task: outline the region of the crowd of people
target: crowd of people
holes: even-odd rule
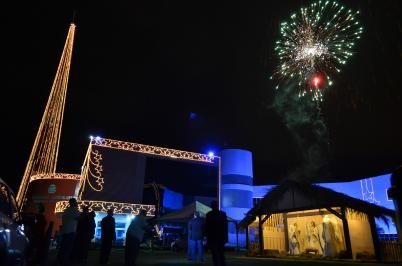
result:
[[[69,199],[69,205],[61,215],[62,223],[59,234],[60,234],[60,241],[58,249],[57,259],[60,265],[70,265],[73,263],[84,263],[86,262],[91,241],[94,237],[96,224],[95,223],[95,212],[90,212],[87,206],[82,207],[82,212],[79,211],[77,200],[74,198]]]
[[[46,247],[47,241],[46,233],[47,233],[46,227],[49,226],[44,214],[45,209],[43,204],[39,203],[37,206],[37,212],[29,216],[25,216],[26,232],[29,242],[26,252],[27,261],[27,265],[31,266],[40,265],[44,263],[46,257],[47,251]]]
[[[201,217],[199,212],[195,211],[192,219],[188,223],[188,260],[195,262],[204,262],[204,255],[203,248],[204,240],[206,240],[206,246],[211,252],[213,264],[215,266],[225,266],[226,264],[224,253],[225,244],[228,242],[228,222],[226,213],[220,210],[219,209],[217,201],[211,201],[211,210],[207,213],[205,218]]]
[[[61,225],[58,232],[57,257],[57,263],[62,266],[79,265],[83,265],[87,264],[88,254],[91,242],[95,236],[95,213],[89,210],[88,206],[83,206],[80,212],[77,200],[70,197],[68,206],[61,215]],[[220,210],[216,201],[211,201],[211,211],[207,213],[203,218],[198,211],[194,211],[194,217],[188,222],[188,249],[189,255],[188,259],[194,262],[204,262],[204,241],[211,253],[214,266],[225,266],[224,246],[228,241],[228,223],[226,213]],[[124,265],[129,266],[135,266],[139,254],[140,246],[143,240],[145,232],[149,224],[146,210],[140,210],[138,215],[131,221],[126,232],[125,238],[124,255]],[[39,204],[38,211],[35,217],[35,226],[32,227],[31,234],[31,243],[30,260],[28,265],[46,265],[45,263],[47,250],[45,241],[47,232],[46,228],[47,222],[43,214],[44,210],[43,206]],[[107,265],[108,263],[113,244],[116,239],[116,226],[113,209],[109,209],[106,216],[101,219],[100,223],[101,231],[99,257],[99,265]]]

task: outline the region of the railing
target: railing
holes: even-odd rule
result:
[[[398,234],[379,234],[379,239],[380,241],[391,242],[397,242],[398,240]]]
[[[385,262],[402,262],[402,242],[392,241],[381,241],[380,244],[382,257],[382,261]]]

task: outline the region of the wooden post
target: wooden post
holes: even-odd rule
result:
[[[349,228],[348,223],[346,216],[346,211],[345,207],[341,207],[341,218],[343,226],[344,232],[346,249],[345,258],[353,258],[352,253],[352,248],[350,238]]]
[[[250,251],[249,238],[249,225],[247,225],[246,228],[246,250]]]
[[[263,236],[262,223],[263,225],[262,219],[262,215],[260,214],[258,215],[259,221],[258,227],[259,231],[259,254],[262,255],[263,255],[263,249],[264,251],[263,242]]]
[[[370,215],[368,215],[371,232],[374,248],[375,256],[377,261],[382,261],[383,256],[380,245],[378,231],[377,233],[376,226],[376,225],[374,217]]]
[[[290,249],[289,248],[289,235],[287,217],[287,213],[283,213],[283,219],[285,235],[285,249],[288,253]]]

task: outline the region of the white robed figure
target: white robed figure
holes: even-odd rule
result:
[[[319,228],[314,221],[312,221],[306,225],[306,231],[307,245],[307,249],[309,249],[312,251],[316,250],[318,254],[322,254],[323,253],[323,249],[321,241],[320,233],[319,232]]]
[[[300,247],[299,238],[300,232],[298,229],[297,223],[295,221],[295,223],[290,225],[288,230],[289,234],[289,251],[290,255],[299,255],[300,253]]]

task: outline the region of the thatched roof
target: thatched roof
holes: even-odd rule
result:
[[[260,202],[260,203],[248,211],[246,217],[239,223],[240,227],[245,227],[249,224],[254,221],[256,216],[261,215],[270,215],[270,214],[304,210],[315,209],[321,209],[333,207],[346,207],[378,218],[387,219],[384,217],[395,217],[395,211],[361,200],[349,196],[318,185],[292,180],[285,180],[277,186],[271,189]]]

